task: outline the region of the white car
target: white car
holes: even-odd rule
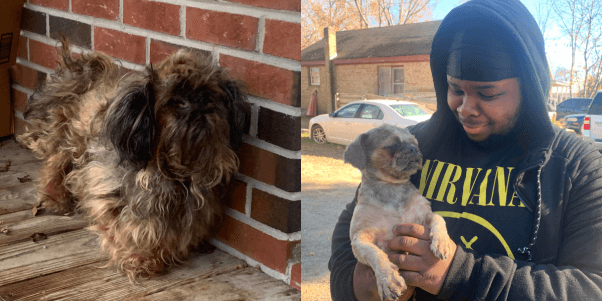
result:
[[[384,123],[395,125],[401,127],[406,127],[429,119],[432,115],[413,103],[405,101],[385,100],[363,100],[349,103],[333,113],[320,115],[311,119],[309,125],[312,140],[317,143],[321,144],[327,142],[347,145],[354,141],[357,136]]]

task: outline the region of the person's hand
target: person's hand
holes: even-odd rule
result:
[[[382,301],[379,295],[378,290],[376,283],[376,278],[374,272],[370,266],[358,262],[355,268],[353,278],[353,286],[354,294],[357,300],[362,301]],[[396,301],[405,301],[409,300],[412,296],[414,292],[415,288],[409,286],[406,290]]]
[[[418,224],[402,224],[394,227],[393,232],[396,236],[387,243],[387,250],[384,251],[389,255],[389,260],[395,264],[401,269],[400,274],[405,280],[407,285],[418,287],[434,295],[438,295],[446,278],[448,271],[458,246],[450,239],[450,245],[452,249],[447,259],[440,259],[434,255],[430,249],[431,242],[430,235],[430,229]]]

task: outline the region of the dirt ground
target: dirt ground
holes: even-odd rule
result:
[[[306,131],[302,136],[302,238],[302,300],[313,301],[330,301],[329,278],[330,274],[327,267],[331,244],[330,238],[338,217],[346,204],[352,201],[357,187],[361,179],[361,173],[349,164],[343,163],[343,154],[346,146],[327,143],[322,145],[317,144],[309,139],[309,135]]]

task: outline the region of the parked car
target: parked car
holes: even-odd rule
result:
[[[584,118],[583,127],[583,139],[592,141],[598,144],[602,144],[602,89],[596,93],[596,94]]]
[[[385,100],[364,100],[351,102],[333,113],[320,115],[311,119],[309,125],[312,140],[319,144],[327,142],[347,145],[354,141],[357,136],[367,131],[384,123],[392,124],[401,127],[406,127],[429,119],[433,115],[414,103],[405,101]]]
[[[577,133],[582,134],[583,132],[583,125],[586,114],[576,114],[574,115],[569,115],[564,118],[564,122],[565,128],[574,130]]]
[[[557,114],[556,119],[561,119],[568,115],[582,114],[586,114],[586,113],[592,102],[592,98],[570,98],[556,105],[556,112]]]

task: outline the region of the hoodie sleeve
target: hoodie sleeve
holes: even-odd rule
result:
[[[328,264],[330,272],[330,281],[331,297],[333,301],[356,301],[353,290],[353,276],[357,260],[354,256],[352,251],[350,238],[349,234],[352,215],[357,201],[358,187],[354,200],[348,204],[341,214],[333,232],[331,248],[331,257]]]
[[[480,255],[464,249],[459,246],[442,289],[437,298],[445,300],[602,300],[602,167],[602,157],[599,152],[590,147],[580,149],[583,155],[572,156],[573,160],[567,160],[566,170],[568,178],[566,197],[556,195],[562,207],[562,217],[558,225],[560,233],[558,242],[540,241],[540,244],[558,247],[552,264],[539,264],[532,262],[513,260],[508,257],[499,255]],[[542,181],[542,190],[551,189],[554,182]],[[538,252],[553,254],[555,250],[540,250]],[[545,236],[540,236],[537,240],[546,240]]]

